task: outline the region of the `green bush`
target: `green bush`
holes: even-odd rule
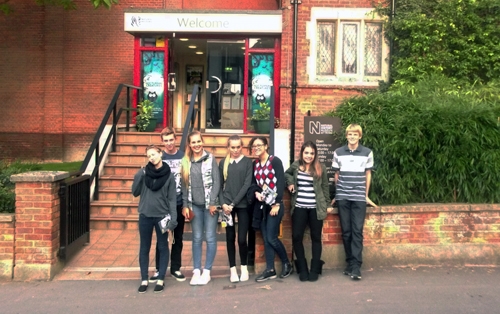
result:
[[[364,131],[362,143],[374,151],[375,165],[370,196],[376,203],[389,204],[435,202],[500,203],[500,110],[499,97],[500,86],[496,84],[469,86],[455,86],[452,79],[437,76],[425,79],[412,85],[394,85],[386,92],[373,92],[363,96],[347,99],[328,115],[340,117],[344,126],[354,122],[360,124]]]
[[[10,164],[0,161],[0,213],[11,213],[15,212],[15,185],[10,180],[10,176],[16,174],[29,171],[33,171],[40,170],[41,166],[36,164],[15,162]]]
[[[395,4],[395,15],[393,19],[389,19],[385,28],[388,38],[393,40],[392,62],[391,76],[396,81],[414,82],[432,73],[441,74],[459,81],[477,81],[488,82],[500,77],[500,2],[496,0],[448,0],[444,1],[426,0],[397,0]],[[386,17],[390,17],[390,0],[377,9],[378,13]]]

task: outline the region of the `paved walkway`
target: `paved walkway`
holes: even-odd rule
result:
[[[140,279],[138,254],[139,250],[139,234],[138,230],[91,230],[90,235],[90,243],[86,246],[66,264],[65,269],[54,278],[56,280],[91,280],[114,279]],[[229,270],[224,233],[218,233],[218,249],[212,272],[214,277],[223,276],[228,276]],[[184,240],[182,259],[182,271],[186,276],[190,276],[193,267],[191,241]],[[153,242],[150,255],[150,268],[152,273],[155,265],[154,254],[156,234],[153,231]],[[204,263],[205,253],[203,250],[202,261]],[[186,233],[184,238],[190,238],[190,234]],[[169,271],[166,276],[170,276]]]
[[[139,280],[104,280],[100,281],[84,280],[37,282],[0,282],[0,313],[15,313],[133,313],[205,313],[333,313],[337,314],[376,313],[446,313],[498,313],[500,306],[500,268],[398,268],[387,267],[363,270],[363,281],[353,281],[338,270],[326,270],[317,282],[300,282],[296,273],[289,278],[272,280],[262,283],[257,283],[252,279],[244,283],[230,284],[227,278],[215,278],[206,286],[190,286],[188,282],[179,282],[167,277],[165,290],[161,293],[155,294],[151,285],[145,294],[137,294]]]

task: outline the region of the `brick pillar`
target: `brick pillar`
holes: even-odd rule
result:
[[[15,183],[16,202],[15,225],[15,247],[14,274],[13,279],[17,281],[38,280],[51,280],[61,267],[57,256],[60,244],[60,202],[58,193],[60,181],[70,176],[67,172],[51,171],[40,171],[23,173],[11,176],[11,181]]]
[[[0,214],[0,280],[12,280],[12,275],[14,260],[14,236],[15,220],[14,214]]]

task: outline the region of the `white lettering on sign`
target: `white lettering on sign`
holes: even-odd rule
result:
[[[227,21],[215,21],[200,19],[197,18],[193,20],[194,19],[186,18],[179,18],[177,19],[179,27],[201,28],[217,28],[215,29],[226,28],[226,30],[229,26],[229,22]]]
[[[309,133],[312,134],[333,134],[333,125],[329,124],[322,124],[319,122],[310,121],[309,126]]]

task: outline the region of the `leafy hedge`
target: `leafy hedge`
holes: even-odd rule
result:
[[[0,161],[0,213],[11,213],[15,212],[15,184],[10,181],[10,176],[16,174],[29,171],[33,171],[42,169],[40,165],[25,163],[21,163],[17,162],[10,164]]]
[[[394,19],[389,19],[386,26],[387,36],[395,42],[392,54],[393,65],[391,71],[391,75],[395,81],[401,80],[413,82],[422,78],[429,74],[442,74],[458,81],[466,80],[471,82],[476,81],[488,82],[500,76],[500,0],[447,0],[443,1],[427,0],[397,0]],[[378,14],[390,17],[390,0],[377,9]]]
[[[431,77],[416,83],[412,86],[394,85],[386,92],[373,92],[364,96],[347,99],[328,115],[341,117],[343,125],[358,123],[363,127],[364,133],[362,143],[374,151],[375,165],[370,196],[376,202],[383,204],[394,204],[424,202],[443,202],[500,203],[500,120],[499,85],[454,86],[452,79],[441,77]]]

